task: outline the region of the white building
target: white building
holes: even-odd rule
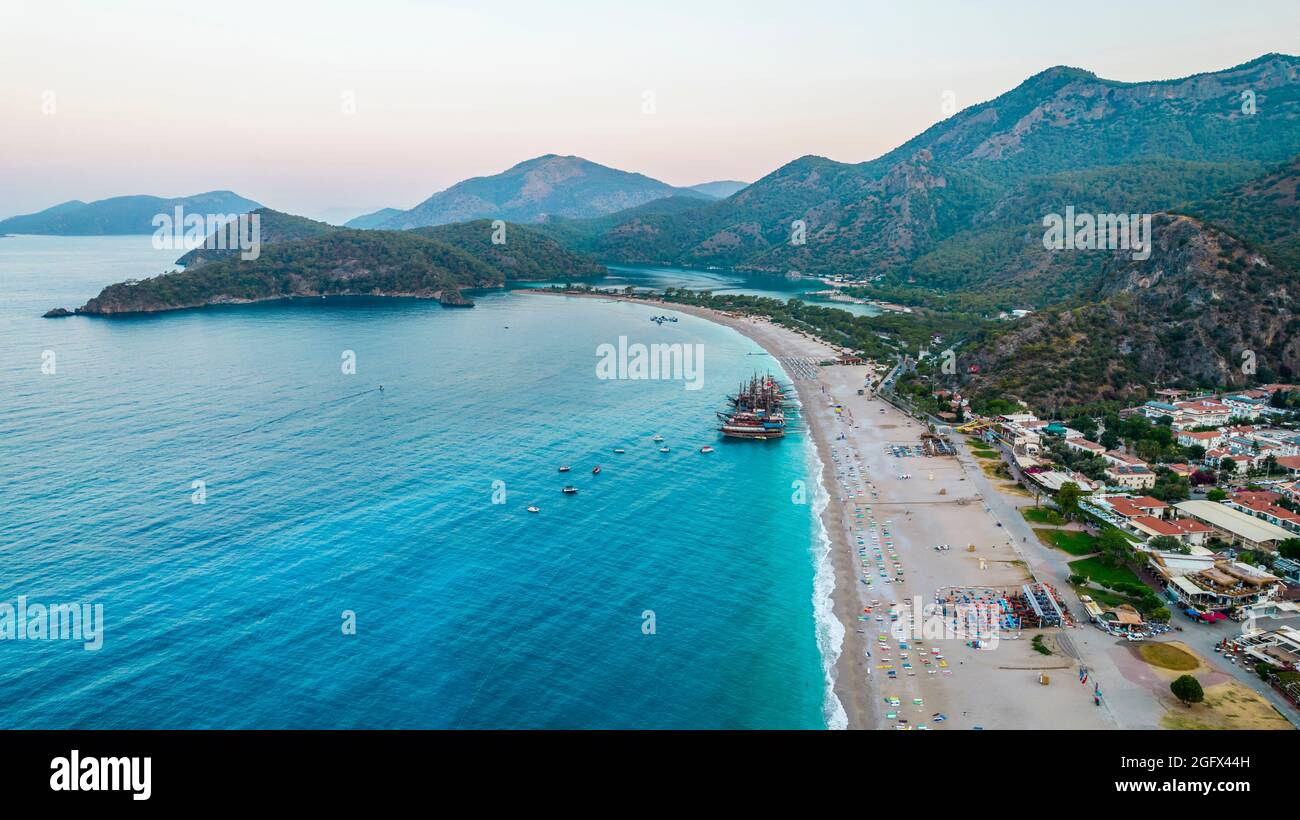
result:
[[[1224,541],[1249,549],[1275,552],[1277,544],[1293,536],[1292,532],[1241,511],[1216,502],[1204,500],[1190,500],[1177,503],[1175,507],[1183,514],[1199,520],[1213,528]]]

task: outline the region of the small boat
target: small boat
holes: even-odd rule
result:
[[[592,475],[596,475],[600,474],[602,469],[601,466],[597,465],[592,470]]]
[[[575,495],[578,493],[578,489],[572,486],[565,486],[562,490],[563,493],[569,495]]]
[[[700,448],[700,452],[705,454],[714,452],[714,447],[706,445]]]
[[[659,448],[659,452],[664,453],[668,453],[670,450],[670,448],[666,446]]]
[[[538,507],[534,506],[531,506],[526,509],[530,513],[539,513],[540,511]]]
[[[623,448],[616,448],[612,451],[617,454],[623,454],[627,451]]]
[[[557,470],[561,473],[565,473],[569,472],[571,468],[568,466],[560,466]]]
[[[653,438],[652,440],[655,442],[660,442],[664,441],[664,438],[660,435],[656,434]]]

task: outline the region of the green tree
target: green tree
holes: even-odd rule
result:
[[[1183,675],[1173,681],[1170,688],[1174,696],[1190,708],[1190,704],[1202,702],[1204,698],[1204,692],[1200,683],[1196,678],[1190,675]]]
[[[1284,558],[1292,560],[1300,560],[1300,538],[1288,538],[1281,542],[1278,549],[1279,554]]]
[[[1080,489],[1076,483],[1067,481],[1063,483],[1059,489],[1054,501],[1061,510],[1064,517],[1069,519],[1078,513],[1078,502],[1081,496]]]
[[[1121,531],[1114,527],[1105,527],[1101,533],[1097,545],[1102,554],[1102,559],[1112,566],[1116,566],[1127,560],[1131,551],[1131,544]]]
[[[1083,415],[1070,420],[1069,426],[1079,431],[1086,439],[1095,440],[1098,427],[1096,420],[1089,416]]]
[[[1227,493],[1220,488],[1216,487],[1211,489],[1207,493],[1207,498],[1208,500],[1217,502],[1222,501],[1227,498]]]
[[[1165,552],[1172,552],[1179,551],[1182,546],[1182,542],[1177,538],[1170,536],[1157,536],[1149,541],[1149,546],[1154,549]]]

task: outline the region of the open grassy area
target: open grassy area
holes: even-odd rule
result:
[[[1275,707],[1260,695],[1237,681],[1231,681],[1205,688],[1205,702],[1186,707],[1169,698],[1169,706],[1161,722],[1163,728],[1213,730],[1236,729],[1267,730],[1290,730],[1294,727]]]
[[[1025,507],[1021,509],[1021,514],[1028,522],[1043,525],[1047,525],[1058,526],[1063,524],[1064,520],[1058,511],[1045,507]]]
[[[1125,566],[1111,567],[1106,565],[1097,557],[1091,557],[1070,562],[1069,567],[1072,573],[1088,577],[1095,583],[1110,587],[1117,583],[1141,584],[1140,579],[1129,569]]]
[[[1192,671],[1200,666],[1198,659],[1192,654],[1176,645],[1167,643],[1142,644],[1138,649],[1139,655],[1149,664],[1173,671]]]
[[[1085,532],[1039,528],[1032,529],[1045,546],[1056,548],[1075,556],[1082,556],[1089,555],[1097,551],[1096,544],[1098,539]]]

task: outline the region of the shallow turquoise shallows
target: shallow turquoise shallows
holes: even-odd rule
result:
[[[2,727],[823,727],[827,699],[814,602],[814,576],[820,555],[810,486],[798,505],[791,485],[810,477],[808,441],[726,443],[716,436],[714,412],[743,376],[778,364],[734,331],[688,316],[657,326],[648,306],[503,292],[478,295],[473,311],[400,300],[309,300],[128,318],[39,319],[49,307],[79,305],[108,283],[165,271],[177,253],[153,250],[147,237],[73,238],[0,238],[0,603],[102,603],[106,626],[102,650],[92,653],[73,641],[0,640]],[[704,344],[704,388],[690,392],[681,381],[607,381],[596,378],[597,346],[630,341]],[[345,350],[355,353],[356,374],[342,373]],[[341,629],[348,611],[355,613],[356,635]],[[206,503],[193,503],[201,480]]]

